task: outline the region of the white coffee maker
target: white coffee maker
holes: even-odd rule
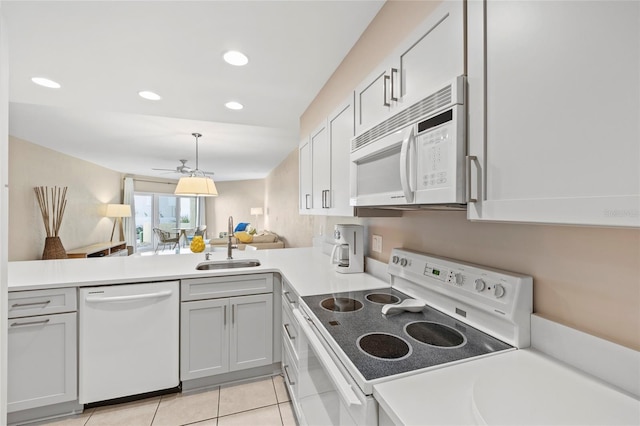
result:
[[[359,273],[364,272],[364,265],[363,226],[352,224],[336,224],[334,230],[334,246],[331,256],[331,263],[336,265],[336,271],[340,273]]]

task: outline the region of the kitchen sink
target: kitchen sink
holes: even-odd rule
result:
[[[225,269],[238,268],[255,267],[260,266],[260,261],[256,259],[236,259],[238,260],[233,260],[213,261],[203,262],[197,265],[196,270],[212,270]]]

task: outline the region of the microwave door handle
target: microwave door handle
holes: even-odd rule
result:
[[[413,164],[411,156],[411,146],[415,138],[414,133],[414,128],[413,125],[406,134],[406,136],[403,140],[401,148],[400,163],[401,184],[405,197],[407,203],[413,203],[414,199],[414,193],[411,185],[411,181],[413,174]]]

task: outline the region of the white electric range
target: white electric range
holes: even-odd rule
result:
[[[494,356],[530,346],[530,315],[532,311],[532,277],[402,249],[393,249],[388,268],[391,284],[390,288],[302,297],[298,308],[293,311],[299,330],[297,349],[300,358],[297,369],[297,391],[294,396],[294,405],[301,424],[374,425],[378,424],[378,407],[373,395],[373,385],[420,373],[447,368],[490,356]],[[407,298],[426,302],[425,308],[383,315],[382,308],[388,304],[402,305]]]

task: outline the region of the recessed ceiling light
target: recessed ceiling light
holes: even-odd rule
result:
[[[158,100],[163,99],[159,95],[153,92],[149,91],[141,91],[137,93],[140,94],[138,95],[145,99],[150,100]]]
[[[234,101],[230,101],[225,104],[225,106],[229,109],[235,110],[239,110],[243,109],[243,105],[239,103]]]
[[[46,78],[40,77],[35,77],[31,79],[34,83],[39,85],[42,86],[50,88],[60,88],[61,86],[60,84],[56,82]]]
[[[239,66],[243,66],[247,64],[248,60],[247,56],[240,52],[236,51],[227,51],[223,56],[224,60],[228,63],[232,65]]]

